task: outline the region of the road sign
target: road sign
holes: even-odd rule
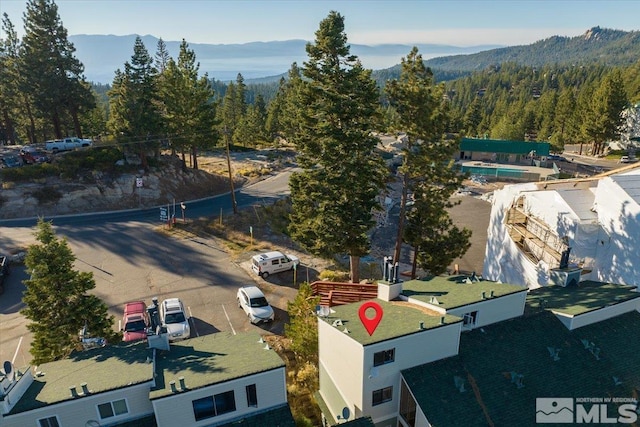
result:
[[[169,216],[168,215],[168,208],[166,207],[160,207],[160,221],[164,222],[168,221]]]

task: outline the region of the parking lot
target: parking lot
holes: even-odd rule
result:
[[[125,304],[130,301],[143,300],[149,305],[153,296],[160,300],[176,297],[182,300],[190,320],[192,338],[221,331],[236,333],[255,330],[262,334],[283,333],[284,324],[288,319],[286,311],[288,301],[294,298],[297,291],[294,285],[292,271],[272,275],[266,281],[251,273],[248,258],[234,260],[212,240],[188,237],[170,236],[147,224],[111,224],[104,226],[87,226],[82,229],[60,228],[57,232],[59,237],[66,237],[77,259],[75,265],[77,270],[92,272],[96,283],[95,293],[106,302],[115,320],[114,328],[118,328]],[[16,265],[5,284],[5,292],[0,297],[0,359],[14,360],[18,367],[27,365],[31,357],[28,351],[31,339],[26,328],[27,321],[18,311],[23,307],[21,297],[24,286],[21,281],[28,277],[22,266]],[[237,304],[236,295],[238,288],[244,285],[258,285],[264,292],[275,313],[275,322],[253,326]],[[24,229],[18,237],[11,237],[14,244],[21,238],[27,243],[34,241],[30,230]]]

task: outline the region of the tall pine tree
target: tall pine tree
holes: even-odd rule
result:
[[[26,269],[31,275],[29,279],[25,280],[26,290],[23,295],[23,301],[26,306],[21,312],[30,322],[27,327],[33,334],[33,341],[30,351],[33,357],[33,363],[38,364],[64,358],[80,346],[78,335],[84,325],[93,336],[105,338],[110,341],[120,339],[113,329],[114,318],[108,315],[106,304],[96,296],[87,293],[96,287],[92,273],[74,271],[73,266],[75,258],[66,240],[57,238],[50,222],[46,222],[41,219],[37,225],[35,236],[38,242],[29,247],[25,261]]]
[[[372,211],[380,205],[377,198],[384,186],[387,174],[382,160],[375,150],[378,140],[372,133],[374,129],[379,95],[370,71],[364,69],[356,56],[351,55],[344,28],[344,18],[333,10],[321,23],[314,43],[309,43],[306,48],[309,58],[303,69],[304,78],[297,105],[299,121],[292,138],[299,152],[298,161],[303,170],[292,175],[290,182],[292,206],[290,230],[293,237],[314,253],[327,256],[343,253],[349,254],[352,281],[359,282],[359,259],[370,251],[369,232],[374,224]]]
[[[460,187],[463,178],[454,168],[451,160],[458,147],[458,141],[444,138],[448,123],[448,109],[444,96],[444,86],[434,84],[432,71],[424,66],[424,62],[416,47],[402,61],[400,79],[388,82],[386,90],[391,104],[396,108],[398,116],[397,127],[406,132],[407,143],[400,171],[402,175],[402,190],[398,234],[393,262],[400,262],[402,240],[414,247],[412,277],[415,277],[417,262],[434,274],[441,274],[452,260],[468,250],[470,233],[458,230],[449,218],[446,208],[451,207],[450,196]],[[414,193],[414,205],[406,215],[407,197],[408,192]],[[408,222],[407,230],[404,229],[405,214]]]
[[[32,100],[37,113],[50,121],[56,139],[74,133],[79,137],[83,137],[79,115],[95,107],[95,100],[83,75],[85,66],[74,56],[75,48],[68,40],[67,33],[58,14],[58,8],[53,0],[28,0],[24,19],[25,33],[22,43],[22,60],[20,64],[24,84],[21,89],[27,93]]]
[[[114,134],[119,136],[122,143],[136,148],[144,169],[148,170],[147,153],[152,150],[157,150],[159,146],[159,139],[163,131],[161,112],[159,106],[157,87],[157,71],[149,54],[140,37],[136,37],[133,54],[130,62],[125,63],[124,71],[117,70],[113,83],[112,88],[109,92],[110,110],[109,128]]]

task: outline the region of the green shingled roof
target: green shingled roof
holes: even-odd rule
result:
[[[371,337],[359,318],[359,308],[364,302],[332,307],[333,312],[327,317],[322,319],[331,325],[337,320],[341,321],[344,326],[336,326],[341,332],[346,328],[349,332],[349,336],[363,345],[366,345],[391,339],[410,334],[423,332],[427,330],[462,321],[459,317],[448,315],[439,315],[429,314],[415,305],[397,302],[391,302],[375,299],[383,310],[383,317]],[[367,317],[372,317],[371,310],[367,310]],[[442,318],[444,318],[444,324],[440,324]],[[419,329],[422,322],[423,330]]]
[[[582,314],[608,306],[640,297],[640,293],[635,291],[636,287],[592,281],[580,281],[577,286],[571,286],[565,287],[554,285],[547,286],[530,291],[527,297],[527,301],[531,306],[544,308],[550,310],[574,316]]]
[[[85,383],[92,394],[118,389],[153,380],[153,373],[152,352],[146,348],[146,343],[141,342],[128,345],[116,345],[73,353],[69,358],[40,365],[36,369],[45,375],[39,376],[34,376],[34,381],[10,413],[18,413],[72,399],[69,387],[76,385],[77,393],[82,394],[81,383]]]
[[[482,293],[485,292],[485,298],[495,298],[519,292],[526,292],[527,288],[519,286],[482,280],[466,283],[468,276],[462,275],[458,276],[438,276],[425,279],[411,280],[403,283],[403,295],[416,300],[430,304],[434,296],[439,304],[432,304],[448,310],[455,308],[483,301]],[[493,297],[490,296],[493,291]]]
[[[288,405],[284,405],[255,415],[250,416],[225,424],[220,425],[219,427],[267,427],[265,426],[274,427],[295,427],[296,425]]]
[[[223,332],[194,338],[176,343],[171,343],[171,351],[158,351],[156,361],[156,388],[149,393],[152,400],[172,395],[170,381],[175,381],[179,388],[179,377],[184,377],[186,387],[191,390],[265,371],[284,367],[284,362],[273,349],[265,350],[266,343],[259,343],[260,335],[253,333],[234,334]]]
[[[537,156],[549,156],[550,143],[546,142],[531,142],[521,141],[499,140],[468,138],[462,138],[460,146],[460,150],[463,151],[478,152],[497,153],[528,154],[532,151],[535,151]]]
[[[499,323],[462,334],[459,355],[439,361],[404,370],[402,374],[430,423],[437,426],[487,426],[490,422],[497,426],[536,426],[536,397],[612,397],[637,398],[640,387],[640,313],[635,311],[572,331],[567,330],[551,311],[540,311],[535,314]],[[511,372],[523,375],[524,388],[519,388],[511,380]],[[598,359],[584,345],[582,339],[600,349]],[[455,384],[455,376],[463,380],[465,391],[461,393]],[[558,349],[559,360],[554,361],[548,348]],[[614,377],[621,383],[616,385]]]

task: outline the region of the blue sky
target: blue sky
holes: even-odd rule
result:
[[[640,0],[611,1],[558,1],[544,0],[462,1],[416,0],[412,1],[360,0],[325,1],[320,0],[254,1],[197,0],[58,0],[59,15],[69,35],[86,34],[143,35],[150,34],[168,41],[186,39],[188,43],[223,44],[295,39],[313,40],[319,23],[333,9],[345,16],[346,31],[349,43],[368,44],[397,43],[409,44],[428,43],[470,46],[485,44],[511,45],[528,44],[555,35],[576,36],[595,26],[631,31],[640,28]],[[22,32],[22,17],[26,4],[26,0],[0,0],[0,12],[7,13],[21,36]]]

